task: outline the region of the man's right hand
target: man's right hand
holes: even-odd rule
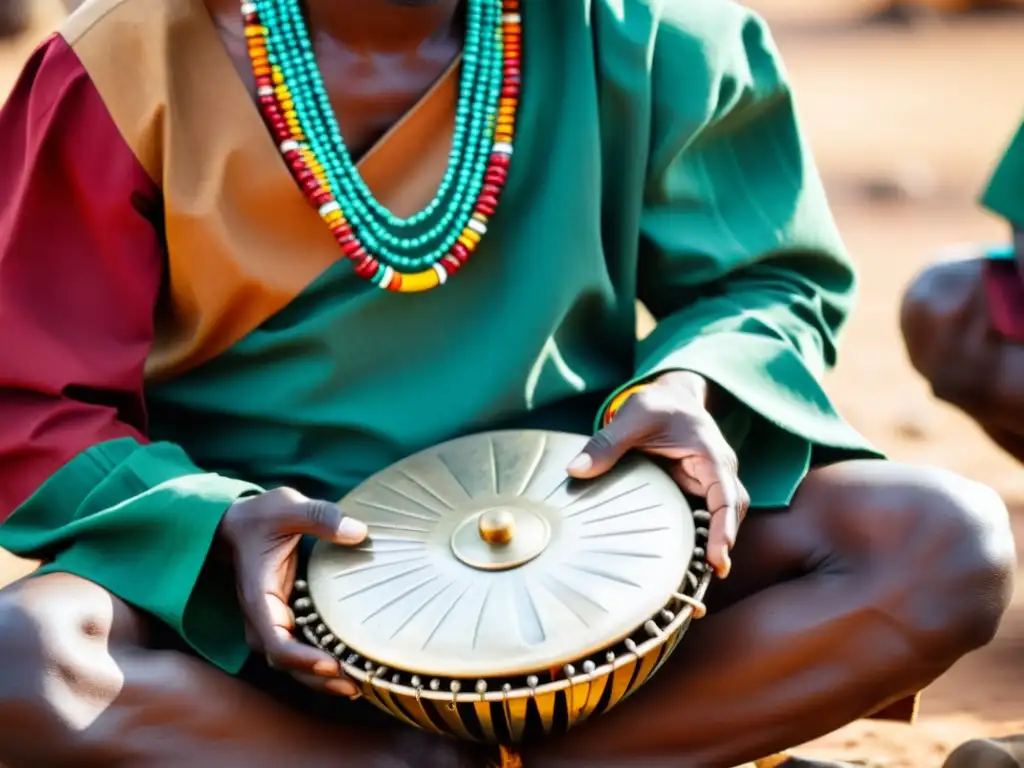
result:
[[[294,618],[288,602],[296,577],[299,542],[304,535],[311,535],[340,545],[351,546],[360,544],[367,536],[366,524],[344,514],[338,506],[328,502],[310,499],[291,489],[277,489],[236,501],[224,516],[219,531],[220,539],[228,545],[235,571],[240,602],[247,622],[247,634],[254,651],[264,654],[270,667],[289,673],[301,682],[317,690],[352,697],[358,692],[354,684],[343,676],[340,663],[329,654],[296,639],[294,635]]]

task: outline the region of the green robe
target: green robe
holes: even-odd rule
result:
[[[5,381],[78,415],[63,421],[43,414],[0,440],[0,467],[34,479],[0,530],[0,545],[20,555],[48,560],[41,572],[66,571],[88,578],[169,625],[209,661],[234,673],[247,657],[242,618],[229,579],[203,567],[221,515],[243,493],[288,484],[314,496],[337,500],[370,474],[405,456],[458,435],[500,427],[541,427],[587,434],[608,397],[629,383],[672,369],[696,371],[733,395],[720,423],[740,458],[740,474],[756,508],[786,507],[812,463],[880,455],[836,412],[820,381],[836,361],[836,337],[855,299],[855,275],[833,220],[776,47],[760,18],[729,0],[524,0],[524,94],[509,182],[487,235],[471,262],[440,289],[419,295],[384,294],[354,275],[348,262],[329,253],[330,265],[216,354],[157,370],[139,349],[157,312],[152,349],[164,353],[183,332],[177,322],[219,289],[215,245],[236,232],[239,259],[269,243],[263,271],[285,271],[333,245],[274,158],[255,113],[241,102],[235,73],[215,46],[208,20],[177,16],[152,33],[162,12],[147,0],[100,0],[93,19],[49,43],[74,49],[85,77],[109,109],[115,131],[46,183],[85,233],[118,233],[103,250],[36,249],[38,268],[12,246],[0,251],[0,286],[22,287],[23,300],[0,311],[0,324],[21,322],[22,335],[65,351],[52,375],[24,367],[20,357],[0,350],[0,404],[16,402]],[[150,182],[160,190],[158,236],[149,244],[127,204],[73,182],[75,162],[118,166],[126,145]],[[8,104],[0,138],[13,141],[20,113],[61,98],[61,78],[40,76],[41,61],[18,89],[36,98]],[[64,281],[72,299],[25,276],[29,270],[89,270],[87,282]],[[64,458],[48,465],[23,451],[33,436],[46,438],[44,454],[56,456],[58,426],[77,429]],[[225,105],[203,132],[187,124],[191,98]],[[62,116],[53,142],[76,138],[76,110],[69,104],[46,113]],[[635,336],[637,299],[658,319],[657,329],[640,343]],[[122,405],[126,383],[146,365],[136,405]],[[246,312],[256,272],[231,297]],[[136,75],[120,80],[114,63],[131,54]],[[132,99],[176,99],[171,108],[133,107]],[[288,250],[284,231],[316,245]],[[47,309],[60,300],[69,314],[58,322]],[[28,234],[36,240],[56,236],[39,223]],[[229,313],[209,311],[204,322],[223,324]],[[98,300],[94,281],[108,279],[110,291]],[[112,183],[98,166],[91,184]],[[25,186],[22,178],[3,191],[12,195]],[[205,68],[186,88],[191,66]]]
[[[1000,160],[981,198],[982,206],[1010,222],[1015,229],[1024,229],[1024,120]]]

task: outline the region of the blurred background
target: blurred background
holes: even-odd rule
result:
[[[862,288],[859,306],[844,336],[839,370],[829,378],[829,388],[848,419],[895,458],[939,464],[994,485],[1014,508],[1018,541],[1024,546],[1024,471],[994,447],[964,418],[934,400],[905,360],[897,325],[899,295],[912,276],[949,243],[1006,239],[1007,227],[979,210],[974,202],[996,160],[1024,114],[1024,14],[1021,0],[1013,0],[1017,10],[959,13],[971,6],[970,0],[923,0],[913,6],[891,7],[882,0],[751,0],[748,4],[768,18],[788,63],[802,114],[842,230],[861,272]],[[927,692],[918,726],[860,722],[807,747],[806,753],[890,768],[937,766],[953,746],[974,736],[1024,731],[1024,589],[992,646],[966,659]],[[8,91],[31,48],[61,21],[61,0],[27,0],[32,19],[25,34],[0,44],[0,98]],[[0,555],[0,582],[24,572],[27,566]]]

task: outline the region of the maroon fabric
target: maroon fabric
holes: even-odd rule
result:
[[[153,219],[159,215],[159,192],[127,147],[77,56],[61,37],[51,38],[32,55],[0,115],[0,438],[0,522],[53,473],[81,451],[97,443],[123,437],[144,440],[143,367],[153,339],[153,310],[162,276],[162,247]]]
[[[984,277],[989,311],[993,327],[998,333],[1010,341],[1024,343],[1024,278],[1017,263],[1009,260],[987,260],[984,265]]]

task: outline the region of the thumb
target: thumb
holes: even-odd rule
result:
[[[579,454],[569,464],[567,470],[571,477],[581,479],[590,479],[608,472],[634,445],[631,432],[623,426],[623,421],[612,421],[609,425],[594,435]]]
[[[352,517],[347,516],[338,505],[326,501],[305,499],[295,503],[287,517],[287,526],[290,532],[312,536],[341,545],[350,546],[360,544],[369,535],[366,524]]]

